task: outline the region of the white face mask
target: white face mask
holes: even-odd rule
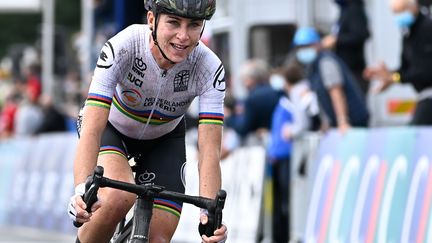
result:
[[[300,62],[303,64],[309,64],[313,62],[316,59],[317,55],[317,51],[315,48],[311,47],[305,47],[307,48],[302,48],[298,50],[297,49],[296,56],[297,58],[299,62]]]
[[[272,74],[270,78],[270,85],[276,90],[283,90],[284,88],[285,83],[285,79],[281,75],[277,74]]]

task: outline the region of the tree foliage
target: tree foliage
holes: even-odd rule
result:
[[[13,45],[18,44],[22,44],[35,45],[41,38],[41,31],[43,18],[42,13],[2,13],[0,15],[0,27],[1,31],[0,46],[0,58],[7,54],[8,49]],[[71,33],[79,30],[80,26],[80,0],[58,0],[54,2],[56,6],[55,11],[55,15],[56,29],[62,29],[62,32]]]

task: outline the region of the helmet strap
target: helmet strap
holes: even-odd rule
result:
[[[176,64],[176,63],[169,59],[164,52],[160,46],[157,40],[157,36],[156,31],[157,33],[157,28],[159,20],[159,16],[161,16],[157,13],[155,13],[155,19],[154,28],[152,32],[152,36],[154,43],[158,48],[163,57],[167,60],[172,64]]]
[[[203,25],[200,35],[200,40],[204,32],[206,21],[206,20],[203,21]],[[197,47],[199,44],[199,40],[196,44]]]

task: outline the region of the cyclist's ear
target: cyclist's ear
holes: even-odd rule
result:
[[[154,12],[149,11],[147,14],[147,22],[151,31],[153,31],[154,27],[153,29],[154,25],[155,17],[153,13]]]

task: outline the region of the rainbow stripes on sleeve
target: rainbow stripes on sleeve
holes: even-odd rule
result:
[[[127,158],[126,154],[124,150],[118,147],[114,146],[102,146],[100,149],[99,153],[99,157],[100,155],[111,154],[115,154],[119,155],[123,157],[127,160]]]
[[[199,116],[199,124],[208,124],[223,125],[224,115],[220,113],[200,113]]]
[[[90,92],[85,103],[86,106],[96,106],[105,108],[110,109],[111,104],[112,102],[112,98],[110,97],[105,96],[97,94],[91,93]]]

